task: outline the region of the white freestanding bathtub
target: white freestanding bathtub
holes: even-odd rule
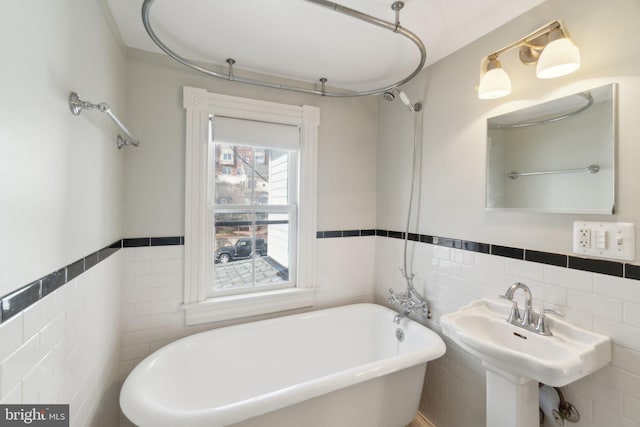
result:
[[[427,362],[444,355],[445,344],[437,334],[414,321],[404,318],[398,326],[393,321],[395,312],[382,306],[371,304],[356,304],[347,306],[228,327],[196,334],[179,340],[160,349],[145,359],[130,373],[121,390],[120,403],[124,414],[135,424],[144,427],[214,427],[223,426],[246,427],[399,427],[408,425],[417,412]],[[401,328],[405,338],[399,342],[396,332]]]

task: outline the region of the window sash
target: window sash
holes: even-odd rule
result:
[[[289,230],[288,241],[289,261],[287,266],[289,271],[288,280],[266,284],[257,284],[255,280],[255,258],[252,256],[254,276],[252,284],[231,289],[216,289],[213,282],[214,272],[216,267],[212,260],[210,264],[210,273],[208,281],[207,296],[211,298],[233,295],[242,294],[297,287],[298,283],[297,278],[298,267],[297,256],[297,206],[293,205],[218,205],[211,206],[209,218],[213,224],[213,231],[215,234],[215,213],[243,213],[254,214],[257,212],[263,212],[275,214],[283,213],[288,215],[288,220]],[[211,253],[213,256],[215,252],[214,243],[214,239],[209,239],[211,244]],[[268,209],[263,209],[263,207],[268,207]]]

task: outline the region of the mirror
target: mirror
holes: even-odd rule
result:
[[[616,84],[611,84],[487,119],[486,210],[515,210],[531,212],[613,214],[615,186],[615,102]]]

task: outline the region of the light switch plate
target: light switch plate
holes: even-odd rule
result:
[[[635,260],[635,227],[633,223],[596,222],[585,221],[574,221],[573,226],[573,253],[593,257],[621,260]]]

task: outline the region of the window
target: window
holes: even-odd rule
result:
[[[315,166],[319,112],[316,107],[287,105],[208,93],[204,90],[184,87],[184,102],[187,118],[186,206],[185,225],[185,307],[187,325],[262,314],[313,305],[313,274],[315,231]]]
[[[297,171],[300,135],[298,126],[262,122],[218,116],[210,116],[209,152],[213,154],[214,165],[208,169],[214,173],[209,178],[209,220],[213,220],[214,239],[213,276],[211,282],[207,282],[207,295],[211,297],[295,287],[296,260]],[[241,156],[246,175],[231,175],[219,172],[221,165],[215,152],[231,151]],[[261,153],[262,163],[255,162],[257,152]],[[223,204],[213,202],[222,199],[228,201]]]

